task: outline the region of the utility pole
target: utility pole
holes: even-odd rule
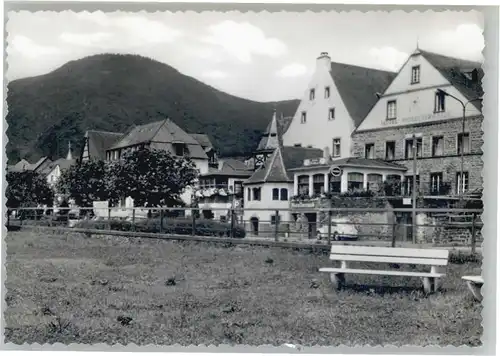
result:
[[[415,132],[412,137],[413,164],[413,175],[412,198],[412,243],[415,244],[416,242],[416,235],[417,231],[416,220],[416,213],[417,181],[416,177],[417,171],[417,142]]]

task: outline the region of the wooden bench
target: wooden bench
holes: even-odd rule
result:
[[[481,301],[482,299],[481,289],[484,283],[483,277],[479,276],[463,276],[462,279],[467,282],[466,283],[468,287],[468,288],[471,292],[476,300]]]
[[[422,249],[379,247],[357,246],[333,245],[331,249],[330,260],[336,261],[340,261],[340,268],[320,268],[319,271],[330,273],[330,279],[334,285],[335,289],[340,290],[345,284],[345,274],[361,274],[376,275],[399,276],[418,277],[422,278],[425,293],[430,293],[439,289],[438,279],[446,275],[444,270],[448,263],[448,259],[449,251],[442,249]],[[424,265],[431,267],[429,272],[419,272],[395,270],[387,270],[353,269],[348,267],[348,262],[369,262],[393,264],[401,264]]]

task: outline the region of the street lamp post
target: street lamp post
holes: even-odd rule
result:
[[[444,96],[450,97],[454,99],[462,105],[462,132],[460,156],[461,160],[460,167],[460,178],[457,182],[457,189],[459,189],[459,198],[461,202],[463,199],[463,195],[465,186],[464,183],[464,141],[465,129],[466,111],[467,105],[473,102],[482,100],[481,98],[477,98],[469,100],[465,102],[441,89],[437,89],[437,93],[444,101]],[[461,187],[458,186],[460,183]],[[470,145],[470,140],[469,143]]]

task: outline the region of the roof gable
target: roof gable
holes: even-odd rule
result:
[[[387,88],[398,73],[386,71],[340,63],[332,62],[330,73],[345,106],[354,122],[354,126],[358,127],[378,100],[377,93],[383,93]]]
[[[108,149],[118,142],[124,135],[123,133],[90,130],[86,132],[85,137],[87,138],[87,142],[88,156],[91,158],[95,158],[100,160],[104,160],[106,156],[105,154],[107,149]]]

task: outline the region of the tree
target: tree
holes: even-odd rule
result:
[[[12,171],[7,173],[6,178],[8,184],[6,190],[7,208],[12,209],[23,207],[34,207],[40,204],[52,205],[54,196],[52,190],[48,184],[44,176],[36,172],[31,171],[13,172]]]
[[[183,206],[180,196],[186,187],[193,184],[198,176],[198,172],[193,162],[188,157],[178,158],[174,157],[164,150],[151,150],[146,148],[139,150],[127,153],[119,160],[111,162],[109,171],[110,191],[112,194],[112,201],[130,196],[134,201],[135,206],[153,207],[168,206]]]
[[[56,186],[57,190],[62,193],[73,199],[78,206],[85,207],[91,207],[94,201],[108,200],[109,196],[107,168],[107,163],[100,160],[90,160],[82,162],[78,165],[74,165],[62,172]]]

